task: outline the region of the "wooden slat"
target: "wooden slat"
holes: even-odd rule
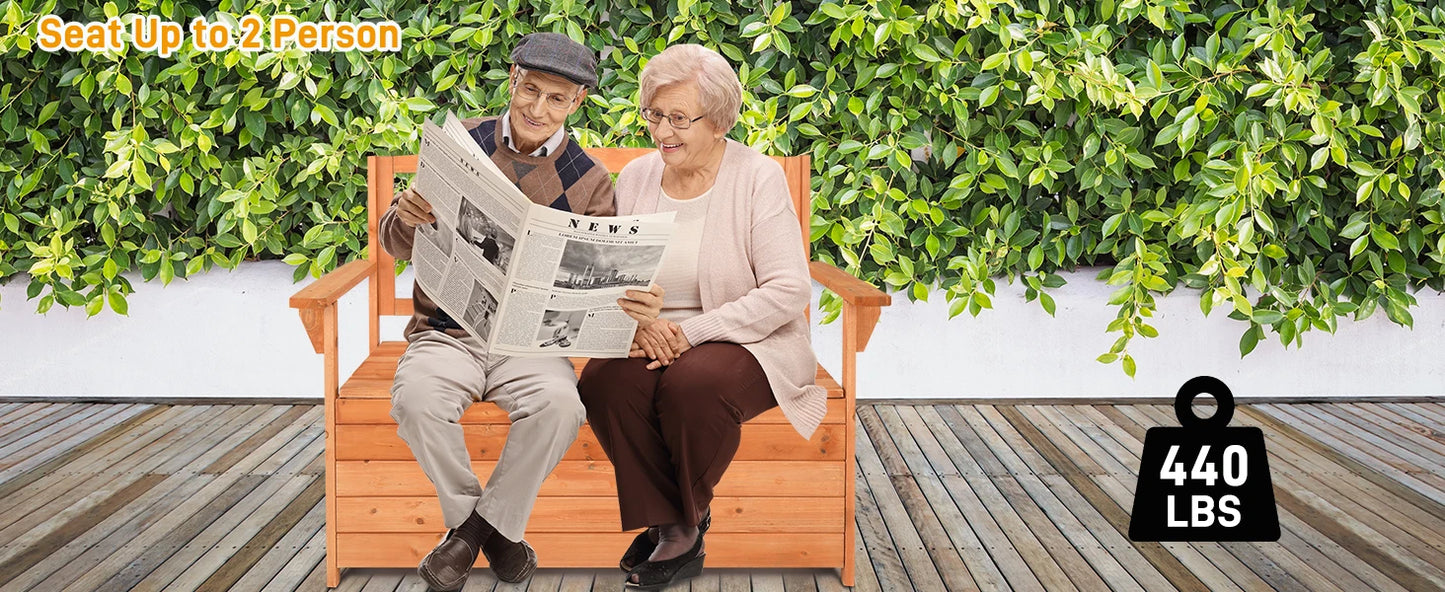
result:
[[[841,496],[843,491],[842,463],[834,462],[768,460],[762,461],[734,460],[715,489],[715,495],[729,497],[769,496],[774,497],[796,497]],[[339,461],[336,470],[338,497],[386,496],[397,497],[435,495],[435,490],[416,462],[408,461]],[[609,462],[563,460],[543,483],[538,496],[616,496],[615,475]],[[481,482],[487,482],[496,465],[495,461],[474,461],[472,465]]]
[[[707,536],[708,549],[706,563],[708,568],[739,568],[766,564],[781,567],[831,567],[842,562],[841,548],[833,543],[832,538],[811,534],[751,534],[710,532]],[[613,572],[620,553],[628,547],[635,533],[587,533],[583,536],[565,533],[529,533],[526,540],[538,552],[539,564],[542,568],[611,566]],[[362,565],[380,567],[415,568],[421,558],[440,541],[440,533],[375,533],[339,534],[340,546],[339,561],[342,566]],[[485,565],[485,558],[479,556],[477,566]]]
[[[319,581],[309,588],[304,586],[304,579],[315,569],[320,576],[319,580],[324,580],[325,531],[323,527],[316,531],[294,555],[289,556],[286,562],[261,590],[263,592],[288,592],[310,590],[319,590],[324,588],[324,581]],[[320,514],[324,525],[324,510]]]
[[[1011,510],[1006,506],[990,508],[972,488],[964,484],[951,460],[921,415],[919,407],[899,406],[885,414],[881,408],[879,414],[892,433],[898,427],[906,430],[914,444],[906,447],[899,432],[894,436],[909,468],[916,476],[926,476],[930,479],[919,479],[920,486],[937,479],[936,498],[930,498],[931,505],[946,510],[952,501],[967,526],[976,532],[984,545],[983,549],[1007,578],[1009,586],[1016,590],[1076,590],[1075,586]],[[895,414],[900,426],[890,421]]]
[[[255,489],[267,481],[263,477],[244,474],[283,445],[287,434],[283,432],[260,446],[250,454],[239,460],[226,472],[218,475],[201,490],[155,524],[148,528],[102,564],[78,581],[77,585],[90,581],[89,589],[130,590],[148,577],[152,583],[158,581],[152,572],[160,566],[170,575],[162,580],[174,579],[178,571],[195,561],[195,555],[188,555],[189,559],[174,559],[174,554],[181,549],[155,542],[175,539],[193,541],[197,536],[209,537],[216,521],[222,520],[238,501],[245,499],[258,500]],[[234,445],[247,439],[266,424],[257,421],[247,429],[239,430],[206,453],[196,458],[179,473],[194,479],[208,480],[213,476],[193,473],[211,464]],[[271,483],[277,483],[286,476],[279,476]],[[94,583],[107,577],[102,586]],[[117,574],[115,565],[123,567]]]
[[[155,469],[178,458],[190,459],[205,452],[210,446],[197,446],[194,441],[187,442],[167,432],[166,437],[158,439],[126,457],[130,471],[118,471],[82,473],[73,480],[74,487],[52,492],[42,492],[33,498],[35,504],[23,507],[24,511],[14,512],[20,518],[0,531],[0,540],[13,539],[11,545],[23,545],[45,533],[45,524],[55,524],[83,513],[96,500],[130,484],[144,474],[165,472]],[[236,429],[247,429],[248,423],[237,422],[233,425],[218,431],[222,436]],[[235,418],[249,409],[237,408],[231,416]],[[212,437],[206,434],[197,437]],[[121,448],[120,453],[129,452]]]
[[[1203,551],[1245,588],[1256,585],[1254,581],[1242,582],[1238,567],[1224,567],[1245,565],[1262,581],[1275,590],[1327,590],[1335,587],[1292,553],[1276,545],[1256,545],[1248,543],[1221,543]],[[1049,416],[1054,423],[1071,422],[1078,433],[1090,439],[1101,448],[1108,447],[1117,458],[1126,472],[1118,476],[1127,483],[1137,482],[1140,457],[1143,451],[1143,441],[1135,438],[1092,406],[1079,406],[1037,408],[1038,413]],[[1228,563],[1221,562],[1221,550],[1234,558],[1223,557]],[[1125,499],[1132,503],[1132,490]]]
[[[396,174],[415,173],[417,156],[377,157],[370,160],[368,169],[370,198],[368,217],[369,255],[375,266],[370,277],[370,301],[376,303],[369,308],[375,308],[378,315],[409,315],[411,311],[402,312],[396,310],[395,283],[395,260],[379,243],[379,221],[395,192]]]
[[[396,426],[395,421],[390,417],[391,403],[389,399],[367,398],[344,398],[337,401],[337,423],[346,425],[357,424],[374,424]],[[495,405],[487,403],[478,403],[470,406],[462,416],[459,423],[466,424],[489,424],[510,425],[508,414]],[[821,423],[827,424],[843,424],[847,406],[843,399],[834,398],[827,401],[827,414]],[[775,407],[747,421],[748,425],[761,424],[772,424],[778,425],[790,424],[780,408]]]
[[[303,476],[274,476],[265,480],[241,500],[206,525],[204,529],[190,539],[190,543],[179,549],[136,584],[136,589],[157,590],[174,585],[183,590],[193,589],[208,577],[249,538],[313,482],[314,478]]]
[[[1365,587],[1380,590],[1401,590],[1405,589],[1385,574],[1306,520],[1292,512],[1287,506],[1280,505],[1279,517],[1281,525],[1281,544],[1288,546],[1299,556],[1310,556],[1308,549],[1314,549],[1329,558],[1321,565],[1328,565],[1332,562],[1347,569],[1353,577],[1364,582]],[[1178,425],[1171,408],[1162,406],[1137,406],[1129,409],[1130,413],[1134,414],[1155,425]],[[1247,423],[1245,417],[1253,412],[1250,406],[1239,406],[1236,412],[1236,422]],[[1289,493],[1275,484],[1276,503],[1279,504],[1279,497]],[[1350,578],[1343,578],[1337,581],[1346,582]]]
[[[34,404],[34,406],[19,413],[17,417],[4,424],[0,424],[0,446],[5,446],[16,440],[24,437],[53,423],[54,418],[67,418],[86,407],[78,404]]]
[[[153,440],[174,427],[173,421],[195,415],[180,409],[164,409],[152,414],[159,427],[155,427],[150,423],[134,426],[122,437],[115,437],[73,457],[64,465],[47,464],[27,472],[23,479],[6,483],[6,495],[0,497],[0,527],[7,527],[13,522],[36,513],[38,508],[58,498],[68,496],[77,485],[92,481],[91,487],[99,487],[97,476],[126,456],[143,449]],[[50,468],[45,475],[34,475],[41,468]]]
[[[268,422],[262,429],[251,435],[248,439],[229,451],[215,462],[201,471],[203,473],[221,473],[254,450],[261,444],[269,440],[311,409],[310,406],[297,406],[289,409],[274,420]]]
[[[967,497],[974,497],[1009,540],[1009,545],[1022,556],[1044,586],[1049,589],[1077,589],[1094,592],[1110,589],[1051,522],[1041,515],[1033,502],[1025,497],[1010,500],[973,460],[943,419],[932,407],[918,407],[912,417],[900,409],[901,415],[936,469],[940,469],[940,477],[955,500],[961,500],[960,507],[976,503]],[[929,432],[929,438],[920,436],[925,429]]]
[[[594,148],[586,148],[588,154],[599,160],[610,173],[619,173],[626,165],[634,159],[655,152],[655,148]]]
[[[718,496],[711,503],[714,518],[709,537],[716,533],[842,533],[842,502],[840,497],[825,498],[727,497]],[[418,532],[436,534],[446,530],[438,501],[434,495],[427,497],[342,497],[338,504],[338,532]],[[593,496],[589,497],[538,497],[526,529],[528,537],[545,532],[594,532],[606,534],[622,531],[616,496]]]
[[[1075,520],[1084,532],[1076,532],[1070,537],[1082,550],[1092,547],[1084,533],[1094,538],[1111,556],[1110,560],[1089,558],[1096,569],[1109,569],[1111,561],[1120,565],[1126,570],[1117,576],[1127,579],[1132,577],[1148,590],[1174,588],[1202,590],[1207,588],[1180,565],[1169,563],[1173,556],[1155,563],[1153,556],[1161,552],[1134,545],[1083,495],[1048,462],[995,411],[990,414],[996,419],[985,418],[978,408],[971,406],[954,406],[947,409],[970,427],[1030,495],[1037,500],[1055,496],[1060,505],[1049,513],[1063,525]],[[1114,581],[1113,576],[1105,576],[1106,581]]]
[[[42,561],[8,584],[15,589],[60,590],[134,538],[141,531],[161,518],[187,497],[195,494],[208,480],[194,479],[187,475],[172,475],[134,500],[124,508],[97,524],[80,536],[68,541],[65,546],[52,552]]]
[[[1358,405],[1323,405],[1320,410],[1329,413],[1335,417],[1368,433],[1384,442],[1388,442],[1415,455],[1430,472],[1438,474],[1445,474],[1445,447],[1441,447],[1439,442],[1417,432],[1409,430],[1398,424],[1381,418],[1373,412],[1365,410]]]
[[[1098,432],[1095,426],[1079,417],[1082,411],[1067,407],[1015,406],[1016,410],[1054,443],[1066,441],[1077,447],[1081,454],[1098,460],[1104,471],[1091,477],[1094,483],[1122,508],[1131,507],[1133,500],[1133,485],[1137,480],[1138,458],[1132,458],[1132,468],[1121,462],[1121,458],[1128,458],[1131,454],[1110,437]],[[1299,584],[1286,576],[1283,582],[1266,582],[1262,576],[1277,574],[1279,570],[1269,565],[1268,559],[1259,565],[1247,565],[1241,557],[1231,553],[1217,542],[1200,542],[1187,545],[1164,545],[1183,561],[1196,561],[1198,556],[1206,559],[1242,590],[1261,592],[1273,590],[1299,590]],[[1086,433],[1085,426],[1094,428],[1094,438]],[[1260,558],[1257,553],[1245,553],[1251,560]]]
[[[992,560],[975,531],[978,527],[967,522],[936,481],[923,478],[932,475],[936,477],[893,407],[864,409],[858,419],[869,435],[878,456],[909,513],[948,589],[965,589],[976,586],[982,589],[995,589],[1016,584],[1007,580],[996,561]],[[1020,581],[1017,585],[1027,589],[1038,589],[1038,583],[1029,574],[1028,581]],[[907,464],[910,457],[915,464]]]
[[[821,425],[806,445],[796,431],[790,425],[762,425],[744,424],[741,430],[741,443],[734,460],[832,460],[841,462],[843,454],[842,427],[835,425]],[[336,456],[337,460],[408,460],[414,458],[409,448],[392,427],[377,425],[350,426],[336,435]],[[467,446],[474,460],[498,460],[510,426],[486,425],[463,425]],[[606,457],[589,426],[582,426],[577,439],[564,455],[563,460],[579,460],[606,461]]]
[[[987,491],[986,483],[994,487],[1029,526],[1031,531],[1046,544],[1061,565],[1074,574],[1074,582],[1083,588],[1089,579],[1088,574],[1108,582],[1114,590],[1144,590],[1140,583],[1167,587],[1167,581],[1131,548],[1122,555],[1136,567],[1130,574],[1070,511],[1066,505],[1035,476],[1027,472],[1013,474],[983,440],[997,438],[996,432],[976,432],[974,427],[959,414],[958,409],[946,406],[928,409],[939,421],[936,433],[950,432],[964,450],[950,449],[950,456],[960,471],[978,491]],[[1015,456],[1010,449],[1004,456]]]
[[[1404,515],[1399,512],[1398,506],[1405,506],[1398,500],[1375,488],[1363,489],[1356,486],[1358,477],[1343,478],[1349,472],[1336,465],[1321,464],[1325,461],[1291,438],[1271,438],[1268,443],[1270,454],[1270,471],[1278,488],[1295,489],[1306,487],[1322,491],[1336,491],[1330,496],[1337,499],[1355,500],[1392,521],[1400,521]],[[1282,519],[1282,542],[1305,563],[1304,567],[1290,567],[1288,571],[1312,589],[1326,589],[1336,585],[1345,590],[1365,588],[1367,584],[1341,566],[1340,562],[1327,559],[1314,549],[1304,550],[1297,544],[1288,544],[1301,537],[1283,525],[1287,522]],[[1411,531],[1422,536],[1434,535],[1439,539],[1439,529],[1445,525],[1436,525],[1434,532],[1428,527]],[[1324,582],[1313,579],[1317,570]],[[1357,557],[1351,563],[1362,564]],[[1246,419],[1241,424],[1248,424],[1250,420]]]
[[[370,277],[373,263],[367,260],[355,260],[337,268],[304,287],[292,296],[289,301],[290,307],[300,309],[314,309],[334,304],[351,289],[362,281]]]
[[[915,589],[940,590],[945,589],[944,576],[934,563],[899,493],[894,487],[878,453],[871,434],[863,419],[871,410],[863,407],[859,412],[859,424],[865,428],[856,432],[859,443],[857,450],[859,472],[873,494],[884,529],[893,540],[907,577]],[[970,576],[963,589],[977,589]],[[947,576],[956,581],[964,579],[955,573]]]
[[[812,278],[834,292],[847,303],[857,306],[888,306],[891,302],[891,296],[876,287],[845,272],[832,265],[814,260],[810,265],[810,274]]]
[[[84,437],[70,440],[77,435],[84,436],[86,432],[97,429],[106,418],[117,417],[117,423],[130,415],[122,415],[131,405],[114,406],[86,406],[75,413],[36,425],[36,429],[25,433],[0,448],[0,477],[21,470],[14,467],[23,463],[35,463],[46,454],[64,450],[58,444],[62,442],[83,442]]]
[[[1310,446],[1320,453],[1380,487],[1391,491],[1403,499],[1411,501],[1417,508],[1445,519],[1445,493],[1436,488],[1433,484],[1422,480],[1420,474],[1408,472],[1381,462],[1374,462],[1370,455],[1357,448],[1353,440],[1346,440],[1332,430],[1322,429],[1313,424],[1311,416],[1296,416],[1288,406],[1261,405],[1243,409],[1245,413],[1250,413],[1255,420],[1265,424],[1275,431],[1288,435]]]
[[[856,537],[865,547],[865,552],[859,555],[857,573],[858,584],[866,585],[869,580],[877,581],[879,589],[890,590],[903,590],[911,587],[904,564],[890,532],[884,523],[876,500],[865,479],[863,485],[858,488],[855,518],[857,523]],[[865,574],[873,574],[871,579]]]
[[[238,539],[245,537],[245,543],[238,552],[228,558],[195,589],[199,591],[213,591],[220,592],[233,589],[233,585],[265,555],[276,543],[322,501],[325,489],[325,481],[308,477],[302,478],[311,480],[309,486],[298,495],[290,499],[280,512],[274,515],[257,531],[242,530]]]
[[[236,479],[211,481],[195,496],[188,499],[175,510],[72,584],[71,589],[101,592],[115,592],[132,590],[156,568],[164,563],[183,546],[180,542],[188,544],[238,501],[251,494],[265,478],[258,476],[238,476]],[[213,479],[203,474],[195,479]],[[175,541],[169,545],[163,541]]]
[[[383,342],[370,354],[341,387],[341,398],[365,398],[389,400],[391,396],[390,389],[398,360],[405,350],[407,342]],[[817,384],[827,390],[829,398],[843,398],[843,387],[819,364],[816,377]],[[579,375],[589,359],[583,358],[571,358],[574,368]]]
[[[323,506],[313,502],[300,519],[302,488],[287,482],[318,484],[320,407],[254,406],[154,407],[143,419],[99,433],[106,442],[67,445],[86,448],[0,498],[10,535],[0,536],[0,566],[31,565],[0,585],[4,589],[104,591],[219,588],[222,582],[243,591],[320,589],[325,586]],[[941,568],[935,557],[946,550],[993,563],[1011,585],[1018,560],[993,558],[999,544],[1008,545],[1043,584],[1046,571],[1061,570],[1076,588],[1093,590],[1079,574],[1088,574],[1116,590],[1172,588],[1068,477],[1088,479],[1112,503],[1128,499],[1147,428],[1173,424],[1172,409],[1161,405],[1072,405],[1046,407],[1012,406],[875,408],[856,453],[865,464],[854,545],[862,544],[856,590],[937,589],[909,577]],[[1225,543],[1210,551],[1195,543],[1163,546],[1172,554],[1198,548],[1179,559],[1191,570],[1220,571],[1232,579],[1205,576],[1220,588],[1236,588],[1239,568],[1281,590],[1445,589],[1445,519],[1430,511],[1434,502],[1395,477],[1416,477],[1374,456],[1400,447],[1410,451],[1413,462],[1432,459],[1438,410],[1427,405],[1324,404],[1303,413],[1294,405],[1263,412],[1242,404],[1234,422],[1265,429],[1282,525],[1280,543]],[[753,533],[727,533],[721,517],[709,538],[709,571],[678,590],[840,590],[838,577],[821,559],[813,572],[725,568],[716,561],[725,546],[745,547]],[[801,498],[746,501],[784,521],[796,507],[825,516],[838,514],[806,498],[811,478],[795,467],[843,465],[839,462],[757,460],[736,462],[728,474],[737,475],[742,462],[778,469],[770,479]],[[547,571],[521,586],[501,585],[478,569],[472,588],[486,590],[605,590],[620,587],[622,574],[610,566],[576,571]],[[348,570],[339,590],[421,590],[414,565],[440,534],[434,530],[417,539],[415,556],[389,569]],[[581,471],[588,498],[572,523],[615,519],[615,501],[606,464],[566,460],[558,472]],[[342,462],[369,470],[404,469],[415,503],[434,504],[428,484],[412,461]],[[596,565],[611,566],[632,535],[613,532],[583,537],[596,549]],[[774,545],[815,545],[817,556],[840,553],[827,534]],[[1028,428],[1070,459],[1062,471]],[[1356,432],[1379,439],[1370,454],[1362,451]],[[891,503],[892,510],[878,507],[869,476]],[[838,504],[836,480],[816,496]],[[359,549],[388,534],[360,533]],[[872,430],[889,439],[881,452],[868,436]],[[1339,447],[1321,443],[1302,429],[1333,438]],[[534,527],[528,541],[557,536]],[[1097,469],[1086,471],[1074,456],[1086,455]],[[979,544],[950,531],[967,527]],[[404,512],[386,511],[393,521],[416,517]],[[747,486],[771,495],[766,482]],[[538,504],[567,495],[564,487]],[[727,476],[717,490],[722,500],[729,484]],[[484,477],[492,461],[478,461]]]
[[[70,540],[77,537],[165,479],[163,475],[146,475],[109,494],[70,519],[58,523],[43,536],[26,544],[23,548],[9,554],[0,564],[0,585],[4,585],[42,560]]]
[[[117,439],[133,431],[138,426],[167,411],[169,407],[153,407],[131,417],[88,439],[82,443],[68,448],[63,452],[53,456],[48,460],[21,471],[16,471],[12,476],[0,483],[0,500],[13,500],[13,494],[43,478],[56,475],[57,469],[83,458],[108,445],[117,444]]]

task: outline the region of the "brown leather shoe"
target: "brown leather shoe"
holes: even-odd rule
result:
[[[537,566],[537,555],[531,546],[524,540],[513,542],[507,539],[499,533],[494,533],[483,545],[483,552],[491,569],[499,580],[510,583],[522,582],[532,575]]]
[[[459,537],[454,536],[455,531],[449,530],[443,540],[423,559],[418,568],[418,573],[431,589],[440,592],[454,592],[462,588],[477,557],[477,550],[472,548],[468,542]]]

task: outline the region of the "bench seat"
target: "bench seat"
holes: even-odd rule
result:
[[[833,541],[844,531],[845,451],[845,403],[841,386],[820,366],[818,383],[829,390],[829,412],[810,442],[804,443],[777,407],[760,415],[743,426],[742,442],[729,471],[716,488],[708,565],[716,567],[748,567],[766,555],[771,563],[783,562],[790,567],[832,567],[841,562],[843,550]],[[341,541],[340,564],[411,568],[432,548],[445,528],[434,490],[400,437],[390,414],[390,385],[407,342],[382,342],[342,386],[336,404],[336,460],[337,528]],[[614,564],[633,536],[621,533],[613,469],[587,425],[541,489],[527,531],[543,567],[585,567]],[[493,404],[472,404],[461,420],[477,474],[484,483],[495,466],[510,425],[505,413]],[[574,358],[579,375],[587,359]]]

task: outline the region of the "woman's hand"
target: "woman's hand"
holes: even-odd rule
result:
[[[397,207],[397,216],[399,220],[408,226],[413,227],[423,224],[435,223],[436,219],[432,212],[432,206],[413,188],[409,188],[401,192]]]
[[[624,298],[618,299],[618,305],[631,317],[639,323],[639,329],[653,323],[657,318],[663,305],[663,299],[665,291],[660,285],[652,284],[648,291],[632,290],[627,290]]]
[[[646,368],[651,370],[669,365],[693,346],[678,325],[667,319],[658,319],[646,328],[639,328],[632,350],[628,352],[630,358],[648,357],[653,360]]]

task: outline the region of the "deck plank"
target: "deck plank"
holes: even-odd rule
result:
[[[1125,508],[1132,508],[1137,469],[1129,469],[1090,436],[1084,432],[1072,417],[1073,409],[1028,405],[1022,405],[1011,408],[1054,443],[1070,442],[1078,453],[1067,456],[1070,460],[1078,458],[1095,458],[1103,471],[1088,477],[1119,509],[1122,514],[1122,532],[1127,533],[1129,520]],[[1182,562],[1198,561],[1200,557],[1209,560],[1235,587],[1252,592],[1263,592],[1273,589],[1251,569],[1216,543],[1195,543],[1191,544],[1163,544]],[[1120,450],[1119,454],[1127,454],[1116,442],[1109,447]],[[1224,587],[1224,580],[1215,580],[1211,585]]]
[[[942,476],[950,491],[971,491],[984,506],[1031,568],[1038,579],[1048,589],[1077,589],[1089,592],[1109,590],[1107,585],[1032,500],[1024,496],[1009,496],[983,472],[981,465],[970,455],[936,410],[931,407],[922,407],[918,409],[919,419],[932,434],[944,456],[935,460],[935,467],[950,462],[954,471]]]
[[[1286,549],[1277,545],[1257,545],[1246,543],[1220,543],[1219,547],[1235,557],[1275,590],[1329,590],[1338,588]],[[1099,440],[1106,437],[1118,443],[1126,457],[1124,465],[1130,472],[1126,477],[1132,482],[1137,482],[1137,471],[1143,451],[1143,440],[1136,438],[1134,434],[1143,432],[1129,419],[1115,415],[1120,419],[1133,425],[1136,429],[1132,431],[1121,426],[1095,406],[1076,406],[1069,409],[1081,422],[1098,427],[1098,433],[1091,433],[1089,437]]]
[[[883,464],[874,439],[883,429],[873,409],[859,408],[857,414],[860,427],[857,431],[858,445],[856,449],[859,473],[863,476],[873,494],[881,518],[902,560],[902,566],[915,589],[944,589],[944,575],[935,564],[928,548],[917,530],[900,494],[895,488]],[[971,578],[962,589],[974,588]]]
[[[919,481],[930,483],[930,491],[938,492],[929,500],[937,508],[948,508],[951,500],[957,510],[949,510],[962,527],[972,528],[984,545],[983,549],[1007,579],[1009,586],[1017,590],[1076,590],[1074,586],[1025,528],[1018,530],[1022,534],[1011,539],[1005,526],[1022,526],[1021,523],[1011,523],[1003,516],[996,518],[985,503],[958,474],[952,462],[920,414],[919,408],[900,406],[894,410],[917,448],[914,456],[904,456],[913,472],[927,471],[929,478]],[[1026,562],[1024,554],[1030,556]]]
[[[1102,517],[1072,488],[1055,490],[1045,481],[1057,478],[1059,474],[1049,466],[1044,474],[1033,473],[1020,457],[1021,452],[1012,448],[973,406],[948,406],[940,408],[940,413],[966,446],[971,446],[974,459],[991,459],[998,466],[1009,468],[1001,475],[992,477],[1000,489],[1015,496],[1031,498],[1110,585],[1133,589],[1168,589],[1174,586],[1144,556],[1113,529],[1101,527]]]
[[[1437,403],[1333,403],[1240,405],[1234,424],[1264,429],[1280,513],[1279,543],[1131,543],[1126,530],[1144,437],[1151,426],[1177,424],[1167,405],[1062,403],[1053,405],[861,405],[857,427],[857,587],[860,592],[915,589],[1140,590],[1171,589],[1390,590],[1445,589],[1445,407]],[[0,403],[0,447],[15,453],[0,480],[0,588],[22,590],[221,590],[287,592],[324,588],[325,509],[320,497],[324,446],[320,407],[312,405],[216,405],[77,404],[64,403]],[[699,578],[667,588],[675,592],[834,592],[844,589],[835,570],[767,570],[709,569]],[[621,589],[623,574],[615,569],[543,569],[523,584],[501,584],[485,569],[474,572],[466,591],[559,592]],[[345,570],[339,590],[350,592],[422,592],[426,587],[412,568]]]
[[[881,430],[870,433],[875,449],[889,473],[890,479],[902,498],[947,587],[951,590],[959,590],[974,586],[984,589],[1004,589],[1010,586],[999,566],[989,559],[984,544],[939,482],[912,436],[899,418],[895,406],[876,408],[877,414],[859,414],[866,429],[874,416],[881,422],[868,429]]]

